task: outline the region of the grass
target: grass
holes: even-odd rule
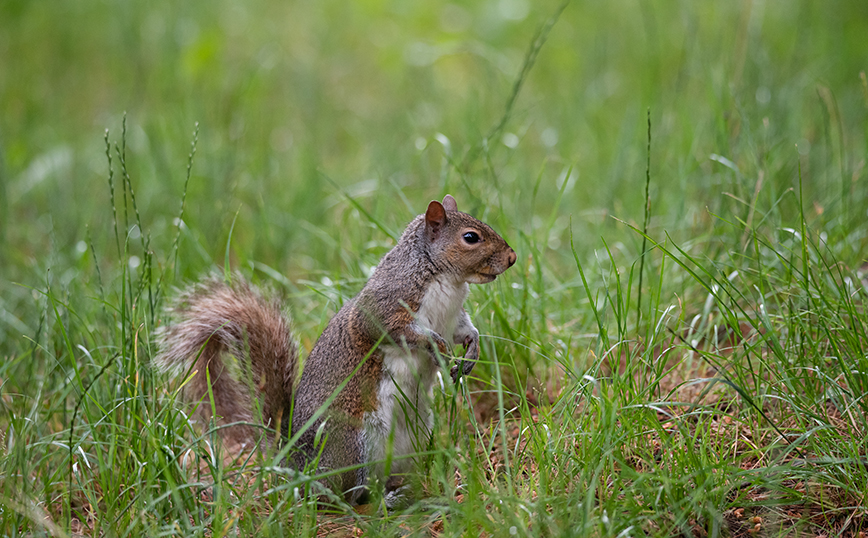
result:
[[[868,16],[863,2],[753,2],[705,4],[570,3],[554,22],[560,3],[489,2],[419,5],[374,2],[297,4],[198,0],[184,3],[7,2],[0,5],[0,425],[0,533],[5,536],[156,535],[672,536],[864,536],[868,529],[868,408],[867,219],[868,86],[864,50]],[[412,216],[449,191],[466,210],[498,229],[519,254],[518,264],[491,285],[474,287],[467,305],[482,336],[482,360],[467,383],[437,394],[438,419],[429,448],[419,456],[420,502],[396,513],[340,507],[318,511],[301,481],[276,465],[280,455],[232,458],[216,450],[216,433],[191,427],[173,383],[149,366],[162,306],[173,289],[210,271],[231,268],[276,289],[287,300],[302,348],[308,350],[334,311],[354,293]]]

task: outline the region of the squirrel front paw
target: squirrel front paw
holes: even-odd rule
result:
[[[465,347],[465,353],[464,358],[456,363],[451,370],[451,377],[456,384],[460,375],[467,375],[471,372],[479,358],[479,338],[478,334],[473,334],[465,337],[463,344]]]
[[[426,335],[427,339],[423,347],[428,350],[436,364],[439,360],[438,357],[445,358],[450,356],[449,347],[447,341],[438,333],[434,331],[428,331]]]

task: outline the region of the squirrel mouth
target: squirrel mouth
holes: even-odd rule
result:
[[[486,283],[491,282],[495,280],[497,276],[497,274],[485,273],[477,273],[477,275],[483,283]]]

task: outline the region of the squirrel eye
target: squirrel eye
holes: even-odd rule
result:
[[[463,234],[463,238],[466,243],[470,244],[474,244],[480,242],[480,238],[478,234],[474,232],[467,232]]]

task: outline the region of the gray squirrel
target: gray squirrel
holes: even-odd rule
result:
[[[489,283],[515,263],[517,254],[490,226],[459,210],[453,197],[447,194],[442,202],[435,201],[409,224],[394,248],[384,256],[359,294],[345,303],[328,324],[311,351],[297,385],[298,351],[281,306],[236,275],[230,285],[213,277],[183,292],[168,308],[170,322],[158,330],[158,366],[176,371],[186,369],[195,372],[184,388],[185,399],[198,404],[198,415],[209,420],[213,407],[222,424],[254,422],[254,406],[250,397],[257,398],[264,425],[279,432],[284,441],[305,428],[289,460],[297,470],[316,462],[319,472],[356,467],[332,476],[326,484],[353,505],[366,500],[368,481],[373,476],[386,481],[387,505],[400,502],[405,488],[400,475],[409,471],[413,463],[406,456],[418,451],[417,440],[420,430],[427,437],[434,423],[430,403],[442,359],[449,356],[450,343],[465,346],[465,356],[450,369],[453,378],[470,373],[479,356],[479,334],[462,306],[469,293],[468,283]],[[252,446],[260,436],[261,428],[239,424],[220,430],[227,445]],[[386,477],[382,463],[391,442],[391,477]],[[346,384],[328,406],[327,401],[346,380]]]

